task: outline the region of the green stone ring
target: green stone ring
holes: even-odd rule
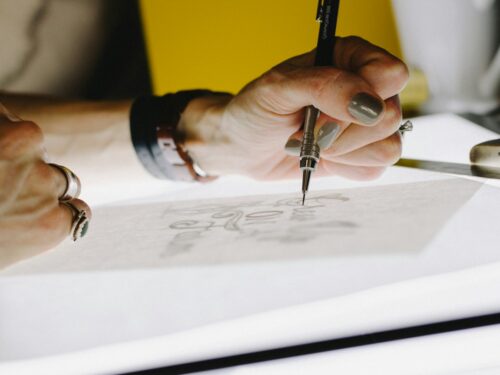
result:
[[[74,242],[81,238],[85,236],[88,230],[90,220],[89,219],[84,211],[80,210],[76,207],[70,202],[61,202],[71,208],[74,214],[74,216],[71,228],[71,236]]]

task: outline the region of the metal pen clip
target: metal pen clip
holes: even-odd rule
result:
[[[318,22],[322,22],[324,17],[324,0],[318,0],[318,4],[316,16],[316,21]]]

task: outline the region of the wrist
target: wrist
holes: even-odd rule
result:
[[[132,105],[130,113],[130,129],[132,141],[137,155],[143,166],[154,176],[161,179],[207,182],[213,180],[219,173],[219,169],[213,167],[218,163],[212,163],[211,155],[219,148],[214,146],[226,144],[219,135],[220,122],[224,112],[225,105],[231,98],[231,94],[201,90],[188,90],[165,95],[160,97],[148,95],[135,99]],[[197,159],[203,160],[206,171],[200,166]],[[186,142],[187,138],[191,148],[186,148]],[[191,153],[191,149],[196,154],[195,158]],[[204,97],[209,100],[196,100]],[[217,99],[224,96],[224,100]]]
[[[231,163],[231,159],[227,156],[233,154],[233,144],[230,139],[224,131],[223,123],[226,108],[233,96],[229,94],[223,95],[208,96],[196,98],[190,101],[182,115],[179,124],[179,131],[183,134],[184,140],[184,146],[189,155],[193,158],[203,171],[210,175],[217,176],[236,172],[234,167]]]

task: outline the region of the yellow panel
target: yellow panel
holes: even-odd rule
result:
[[[214,90],[237,92],[242,86],[282,60],[310,50],[315,47],[318,25],[314,20],[317,4],[315,0],[141,0],[141,9],[155,93],[161,93],[175,91],[180,89],[207,88]],[[400,56],[400,52],[389,0],[345,0],[341,2],[338,29],[338,35],[359,35]]]

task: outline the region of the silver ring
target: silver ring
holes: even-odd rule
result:
[[[411,121],[408,120],[402,124],[398,129],[402,136],[405,132],[412,131],[413,129],[413,125]]]
[[[71,227],[70,234],[74,242],[81,238],[85,236],[88,230],[90,220],[89,219],[85,211],[78,209],[75,205],[70,202],[61,202],[72,210],[73,214],[73,221]]]
[[[64,193],[58,198],[62,202],[66,202],[79,197],[81,190],[81,183],[78,177],[69,169],[63,166],[53,163],[49,163],[49,165],[53,166],[62,172],[66,179],[66,187]]]

